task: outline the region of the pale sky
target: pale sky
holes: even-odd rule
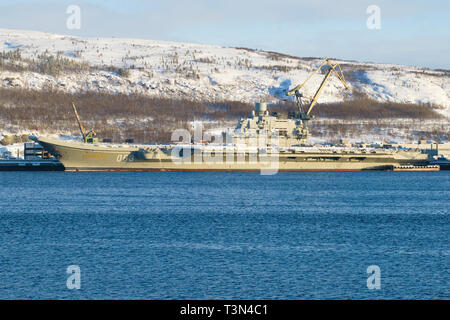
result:
[[[328,57],[352,60],[411,65],[450,69],[450,0],[307,0],[159,0],[87,0],[81,1],[49,0],[0,0],[0,28],[32,30],[92,37],[120,37],[191,42],[236,47],[244,47],[274,51],[300,56]],[[81,10],[81,30],[70,30],[65,26],[68,15],[65,11],[69,5],[78,5]],[[377,5],[380,9],[380,29],[368,29],[366,22],[369,16],[366,12],[369,5]]]

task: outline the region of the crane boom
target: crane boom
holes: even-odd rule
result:
[[[330,69],[327,73],[327,74],[322,81],[321,85],[320,85],[315,94],[312,100],[308,110],[305,115],[309,115],[311,111],[317,102],[318,98],[320,95],[327,81],[331,75],[333,69]]]
[[[325,60],[303,83],[288,91],[286,94],[289,96],[295,93],[295,92],[300,90],[315,74],[326,64],[328,60]]]
[[[83,138],[83,141],[85,141],[86,137],[86,135],[83,127],[79,116],[75,105],[72,101],[73,112],[74,111],[79,127],[80,130]]]

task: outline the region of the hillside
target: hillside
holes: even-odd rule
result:
[[[237,101],[252,103],[263,99],[274,102],[284,99],[284,90],[304,81],[320,62],[322,58],[299,58],[277,53],[241,48],[226,48],[217,46],[136,39],[102,38],[83,38],[38,32],[0,29],[0,85],[5,88],[46,89],[59,90],[70,93],[76,93],[89,91],[107,93],[141,94],[154,97],[191,99],[198,101]],[[450,116],[450,70],[432,70],[427,68],[382,64],[351,62],[339,60],[352,90],[350,93],[343,90],[338,80],[332,77],[320,99],[321,103],[339,102],[357,92],[381,102],[417,103],[430,105],[444,115]],[[307,86],[306,93],[312,95],[322,79],[317,75]],[[49,61],[57,65],[49,65]]]
[[[0,30],[0,144],[7,145],[6,149],[14,154],[22,148],[21,142],[30,134],[55,136],[72,139],[77,138],[79,131],[70,106],[72,102],[76,103],[85,126],[96,131],[100,137],[119,142],[132,137],[138,142],[169,142],[173,129],[192,128],[193,123],[201,121],[204,129],[223,130],[234,127],[239,117],[245,117],[251,112],[254,102],[264,100],[271,103],[270,110],[284,113],[295,107],[291,101],[286,101],[285,91],[304,81],[321,62],[322,58],[300,58],[277,53],[241,48],[228,48],[206,45],[133,39],[101,38],[83,38],[29,31]],[[336,77],[331,77],[319,100],[319,106],[312,111],[316,119],[310,122],[311,142],[338,142],[341,138],[351,141],[410,142],[422,139],[439,142],[449,141],[450,97],[450,71],[406,66],[366,63],[339,60],[351,90],[345,91]],[[307,84],[304,94],[312,96],[322,80],[322,75],[317,75]]]

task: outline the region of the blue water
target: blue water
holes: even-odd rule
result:
[[[449,242],[450,220],[450,172],[279,173],[273,176],[262,176],[257,173],[64,173],[14,172],[0,174],[0,299],[104,299],[229,299],[450,299],[450,247]],[[66,267],[77,264],[81,270],[81,290],[69,290],[66,286]],[[369,290],[366,284],[367,277],[366,268],[375,264],[381,268],[381,290]]]

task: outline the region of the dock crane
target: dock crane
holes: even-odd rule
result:
[[[325,59],[321,64],[303,83],[288,91],[286,93],[287,96],[295,95],[296,105],[297,103],[298,108],[297,112],[294,113],[294,117],[303,120],[310,120],[311,118],[310,114],[313,108],[316,104],[319,97],[326,83],[330,77],[332,73],[334,73],[346,89],[349,89],[344,77],[341,67],[338,63],[334,63],[329,59]],[[315,94],[314,97],[307,97],[303,95],[300,91],[309,80],[320,70],[325,66],[329,67],[325,76]],[[309,106],[303,106],[303,102],[302,99],[306,99],[310,101]]]
[[[97,143],[98,141],[98,139],[94,130],[89,131],[87,134],[86,134],[82,124],[78,113],[76,108],[75,103],[72,102],[72,107],[78,123],[82,136],[82,142],[87,143]]]
[[[306,142],[309,136],[308,126],[308,122],[311,118],[310,114],[325,86],[325,85],[333,72],[348,91],[349,87],[346,82],[341,68],[338,63],[334,63],[329,59],[325,59],[315,71],[301,84],[286,92],[287,97],[288,96],[294,95],[298,110],[289,112],[289,118],[296,119],[298,129],[296,133],[299,140]],[[304,96],[300,91],[309,80],[321,70],[325,66],[327,66],[327,72],[318,89],[313,97]],[[309,104],[303,105],[303,99],[309,100]]]

